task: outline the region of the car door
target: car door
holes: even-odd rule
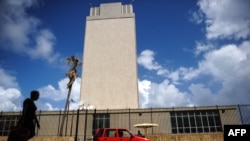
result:
[[[132,140],[132,136],[130,132],[128,130],[124,129],[118,129],[118,131],[119,141],[131,141]]]
[[[103,141],[118,141],[118,137],[116,135],[116,129],[106,129],[104,136],[103,140],[104,139]]]

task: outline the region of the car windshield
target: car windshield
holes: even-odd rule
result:
[[[97,132],[96,136],[98,137],[102,136],[104,129],[98,129]]]

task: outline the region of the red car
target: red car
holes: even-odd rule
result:
[[[133,133],[126,129],[120,128],[98,128],[95,133],[94,137],[94,141],[150,141],[149,139],[134,135]]]

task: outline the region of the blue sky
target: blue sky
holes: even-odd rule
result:
[[[187,1],[179,0],[73,0],[1,0],[0,5],[0,90],[0,111],[17,111],[21,109],[23,100],[28,97],[31,90],[36,89],[40,91],[42,97],[36,102],[39,110],[58,110],[64,108],[67,92],[66,85],[69,81],[66,74],[70,67],[64,60],[73,54],[81,60],[83,57],[83,48],[85,28],[85,21],[91,6],[96,7],[101,3],[118,2],[125,4],[133,3],[133,7],[136,17],[137,51],[139,96],[140,108],[156,107],[203,106],[241,104],[250,104],[250,15],[250,0],[191,0]],[[77,109],[79,98],[82,67],[78,67],[79,77],[74,83],[71,98],[70,109]]]

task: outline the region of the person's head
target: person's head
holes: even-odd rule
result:
[[[40,95],[38,91],[37,90],[33,90],[32,92],[31,90],[30,97],[33,101],[34,99],[34,101],[39,99],[39,95]]]

